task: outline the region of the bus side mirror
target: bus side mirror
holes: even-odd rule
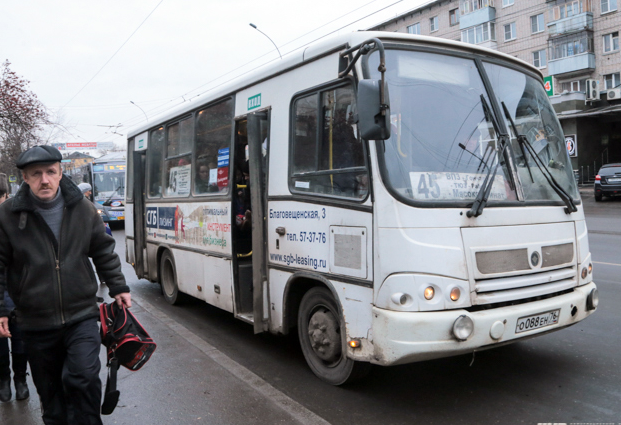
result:
[[[391,131],[390,120],[390,105],[388,93],[388,86],[385,82],[384,89],[384,104],[382,105],[380,98],[381,94],[380,89],[382,82],[379,80],[364,79],[359,81],[357,102],[358,112],[358,127],[361,137],[367,140],[385,140],[390,138]]]

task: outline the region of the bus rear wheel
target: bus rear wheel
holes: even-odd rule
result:
[[[184,298],[184,294],[180,292],[177,283],[176,268],[173,256],[170,251],[165,251],[161,258],[160,267],[160,278],[162,293],[165,299],[169,304],[174,305],[180,304]]]
[[[316,287],[309,290],[302,299],[299,310],[298,319],[298,331],[301,348],[307,362],[312,371],[322,380],[333,385],[342,385],[363,378],[367,374],[371,367],[369,363],[358,362],[348,358],[343,348],[344,344],[343,338],[345,330],[336,302],[330,291],[323,287]]]

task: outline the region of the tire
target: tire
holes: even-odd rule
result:
[[[344,325],[336,302],[330,291],[324,287],[314,287],[305,294],[300,304],[298,316],[298,334],[302,351],[309,366],[315,375],[327,383],[338,386],[361,379],[369,372],[371,365],[365,362],[358,362],[346,357],[345,345],[341,335],[346,335]]]
[[[602,194],[595,194],[595,201],[597,202],[601,202],[602,200]]]
[[[164,253],[161,258],[160,265],[160,279],[162,294],[167,302],[172,305],[177,305],[183,302],[186,295],[180,292],[177,283],[176,266],[171,252],[167,250]]]

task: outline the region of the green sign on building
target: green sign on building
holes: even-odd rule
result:
[[[546,92],[548,96],[552,96],[554,95],[553,86],[552,76],[547,76],[549,77],[544,77],[544,87]]]

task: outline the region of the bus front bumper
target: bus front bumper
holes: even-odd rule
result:
[[[587,298],[596,285],[592,283],[574,288],[573,292],[551,298],[518,305],[473,312],[469,312],[463,309],[432,312],[399,312],[373,307],[373,338],[374,354],[370,362],[382,365],[394,365],[464,354],[514,342],[561,329],[579,322],[587,317],[595,311],[587,309]],[[557,323],[542,327],[515,333],[520,319],[539,314],[560,310]],[[453,334],[453,324],[462,315],[468,316],[474,322],[474,330],[467,340],[459,341]]]

